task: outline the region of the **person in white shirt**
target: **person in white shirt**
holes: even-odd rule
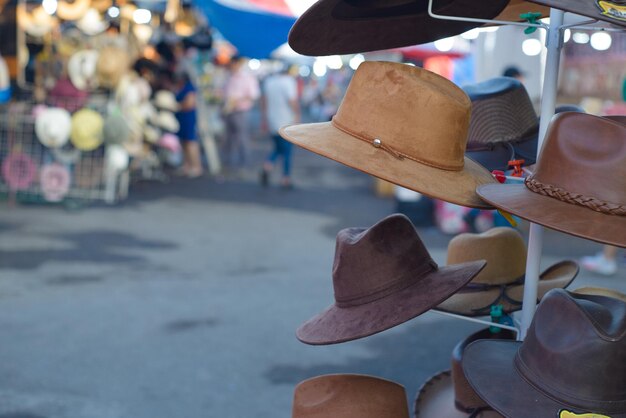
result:
[[[279,136],[278,131],[283,126],[294,124],[300,122],[300,108],[298,99],[297,82],[289,73],[286,67],[282,72],[271,75],[265,81],[263,85],[263,93],[261,105],[262,115],[262,128],[268,132],[274,142],[274,150],[268,156],[261,171],[260,178],[261,183],[265,188],[269,183],[269,176],[279,156],[283,157],[283,175],[281,181],[281,185],[286,188],[292,188],[291,176],[291,166],[292,144]]]

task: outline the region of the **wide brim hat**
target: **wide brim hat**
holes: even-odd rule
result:
[[[577,14],[608,22],[615,25],[626,26],[626,5],[621,1],[595,0],[530,0],[531,2]]]
[[[93,110],[84,108],[78,111],[72,115],[72,126],[70,138],[73,145],[78,149],[82,151],[91,151],[97,148],[103,143],[104,139],[103,133],[104,121],[101,115],[97,112]]]
[[[388,49],[425,43],[460,34],[483,24],[479,22],[463,22],[438,19],[428,16],[428,0],[376,0],[364,2],[357,2],[346,0],[319,0],[300,16],[289,33],[289,44],[293,50],[301,54],[314,56],[356,53]],[[472,0],[439,0],[434,3],[433,11],[438,14],[486,19],[492,19],[504,10],[509,1],[501,0],[476,2]]]
[[[72,122],[70,113],[66,110],[62,108],[51,107],[43,110],[35,117],[35,133],[39,141],[45,146],[49,148],[60,148],[68,142],[70,135]]]
[[[16,10],[17,22],[20,28],[27,34],[36,38],[41,38],[53,30],[58,24],[58,19],[46,13],[42,6],[38,6],[29,12],[27,9],[25,4],[18,4]]]
[[[493,208],[475,195],[477,185],[496,183],[491,173],[479,164],[464,156],[469,121],[470,103],[464,92],[444,78],[422,69],[401,64],[381,62],[365,62],[360,65],[352,79],[340,108],[331,122],[294,125],[281,128],[279,132],[283,138],[308,150],[395,184],[441,200],[464,206],[485,209]],[[391,95],[385,89],[392,89],[395,94]]]
[[[455,394],[451,371],[447,370],[434,375],[425,382],[419,390],[415,403],[414,418],[467,418],[471,417],[480,418],[502,418],[502,415],[493,410],[486,410],[479,412],[475,415],[460,410],[455,407]]]
[[[465,290],[463,289],[436,307],[437,310],[467,316],[489,315],[484,312],[485,307],[499,304],[503,306],[503,312],[510,313],[521,310],[525,285],[521,283],[504,287],[493,287],[486,289]],[[569,259],[555,264],[544,270],[539,276],[537,291],[537,297],[540,301],[546,293],[553,289],[560,288],[567,288],[576,277],[579,272],[579,267],[577,263]]]
[[[71,179],[70,173],[66,167],[57,163],[51,163],[43,166],[40,171],[40,177],[39,181],[42,194],[47,201],[52,202],[59,202],[67,195],[70,189]]]
[[[170,112],[175,112],[179,110],[179,105],[173,92],[165,90],[160,90],[155,93],[153,103],[158,109],[172,111]]]
[[[56,13],[58,17],[65,20],[74,21],[82,18],[89,10],[91,1],[89,0],[75,0],[71,2],[64,0],[60,0],[57,4],[57,8]]]
[[[626,143],[620,135],[624,127],[621,123],[608,119],[576,112],[566,112],[555,116],[552,121],[535,172],[526,180],[526,184],[496,184],[479,186],[477,190],[478,195],[487,202],[505,211],[537,224],[572,235],[606,244],[622,247],[626,247],[626,216],[608,213],[598,204],[599,211],[584,205],[585,201],[595,202],[612,200],[595,197],[612,193],[614,199],[618,199],[612,206],[619,205],[619,200],[624,198],[625,190],[620,190],[626,175],[626,159]],[[576,182],[578,190],[565,190],[558,186],[538,187],[539,192],[531,191],[535,178],[548,177],[548,182],[572,182],[583,175],[586,180]],[[604,144],[605,152],[600,152],[598,141],[583,140],[580,134],[593,129],[601,129],[609,134],[598,137],[604,141],[613,141]],[[577,160],[576,173],[570,172],[571,161],[564,165],[565,158]],[[597,162],[601,158],[608,164],[615,165],[615,171],[608,170]],[[574,137],[578,140],[578,145],[571,144]],[[593,148],[593,155],[583,150]],[[554,139],[550,136],[551,129],[553,133]],[[550,168],[559,165],[557,170]],[[569,138],[570,145],[566,145]],[[589,142],[583,146],[584,141]],[[566,202],[569,198],[572,202]],[[586,167],[582,168],[584,162]]]
[[[37,167],[34,161],[27,154],[20,152],[15,152],[8,155],[3,161],[0,167],[4,181],[10,190],[15,191],[23,190],[30,187],[34,181],[37,174]]]
[[[96,66],[96,74],[100,86],[107,88],[114,89],[118,84],[124,74],[128,71],[129,65],[129,57],[127,51],[121,48],[114,46],[108,46],[101,49]]]
[[[76,22],[76,26],[84,33],[89,36],[97,35],[105,31],[109,26],[109,22],[103,19],[99,11],[92,7],[87,11],[83,17]]]
[[[91,90],[97,87],[96,72],[96,66],[99,54],[97,50],[83,50],[73,54],[69,59],[67,69],[70,80],[77,89],[85,91]]]

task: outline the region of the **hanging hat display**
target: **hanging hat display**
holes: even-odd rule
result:
[[[106,88],[113,89],[117,86],[124,74],[128,71],[129,65],[129,58],[127,52],[120,48],[115,46],[106,46],[100,50],[100,52],[96,66],[96,73],[99,85]]]
[[[452,82],[436,74],[420,68],[402,64],[386,62],[363,62],[356,70],[337,113],[330,122],[304,124],[282,127],[279,132],[282,137],[306,149],[393,183],[438,199],[464,206],[487,209],[491,207],[476,195],[476,185],[496,183],[490,172],[479,164],[464,156],[470,119],[470,101],[466,94]]]
[[[45,12],[42,6],[38,6],[29,11],[24,3],[17,4],[16,13],[18,27],[23,30],[27,34],[36,38],[40,38],[51,32],[58,24],[58,20],[54,17]]]
[[[437,307],[438,310],[469,316],[489,315],[492,306],[502,305],[504,313],[510,313],[521,309],[524,292],[524,281],[526,265],[526,245],[521,235],[517,230],[507,227],[497,227],[480,234],[466,233],[458,235],[451,240],[448,247],[448,264],[457,264],[477,260],[487,260],[487,266],[472,281]],[[540,274],[537,295],[540,300],[546,292],[555,288],[566,288],[577,276],[579,268],[576,262],[567,260],[551,265]]]
[[[97,111],[85,108],[78,111],[72,115],[72,123],[70,139],[73,145],[78,149],[82,151],[91,151],[99,147],[103,142],[103,130],[104,124],[102,116]]]
[[[561,289],[554,289],[546,295],[539,305],[523,342],[482,340],[469,344],[463,354],[463,370],[470,384],[480,397],[496,410],[506,417],[599,417],[626,418],[626,362],[623,357],[626,352],[626,303],[621,300],[604,296],[582,295],[573,294]]]
[[[3,178],[9,189],[13,191],[19,191],[29,188],[35,179],[37,172],[37,167],[31,158],[27,155],[21,152],[12,152],[6,157],[2,163],[1,168]]]
[[[614,120],[577,112],[565,112],[554,116],[546,133],[541,154],[533,174],[526,178],[524,184],[500,184],[479,186],[477,192],[486,201],[503,210],[543,226],[573,235],[611,245],[626,247],[626,126]]]
[[[85,91],[92,90],[97,87],[96,70],[96,66],[98,59],[98,51],[94,50],[83,50],[73,54],[68,61],[68,75],[72,83],[77,89]]]
[[[90,8],[90,0],[75,0],[71,1],[65,0],[59,0],[57,3],[57,8],[56,13],[58,17],[64,20],[74,21],[82,18],[87,13]]]
[[[338,232],[332,275],[335,303],[299,327],[295,335],[300,341],[315,345],[340,343],[368,336],[396,326],[418,316],[441,303],[465,285],[485,267],[484,260],[440,267],[433,261],[409,219],[405,215],[396,214],[385,218],[370,228],[348,228]]]
[[[319,376],[303,381],[296,386],[293,399],[292,418],[405,418],[409,417],[406,395],[404,387],[394,382],[372,376],[349,374],[336,374]]]
[[[96,9],[92,7],[88,9],[86,13],[76,22],[76,26],[85,34],[91,36],[97,35],[105,31],[109,26],[109,21],[104,20],[100,12]]]
[[[40,171],[40,177],[39,181],[42,194],[47,201],[54,202],[59,202],[67,195],[70,189],[70,174],[66,167],[57,163],[43,165]]]
[[[57,148],[61,147],[67,143],[69,139],[72,126],[72,121],[70,113],[66,110],[62,108],[51,107],[43,110],[35,117],[35,133],[40,142],[45,146],[49,148]]]

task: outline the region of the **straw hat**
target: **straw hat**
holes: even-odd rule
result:
[[[356,70],[337,113],[330,122],[295,125],[281,128],[279,132],[282,137],[306,149],[406,188],[455,204],[478,208],[492,208],[477,196],[475,190],[478,185],[496,183],[495,179],[484,167],[464,156],[470,118],[470,100],[464,92],[449,80],[421,68],[389,62],[364,62]]]
[[[161,136],[158,142],[159,146],[173,153],[181,152],[181,146],[179,138],[175,135],[170,133],[166,133]]]
[[[180,130],[180,125],[174,113],[167,111],[163,110],[158,112],[151,122],[165,131],[172,133],[176,133]]]
[[[78,149],[82,151],[91,151],[99,147],[103,142],[103,132],[104,122],[102,117],[97,111],[85,108],[78,111],[72,115],[72,125],[70,138],[73,145]]]
[[[109,27],[109,22],[103,19],[102,16],[98,10],[92,7],[88,9],[84,16],[76,22],[76,26],[84,33],[90,36],[94,36],[103,32]]]
[[[623,0],[534,0],[529,0],[535,3],[577,14],[608,22],[620,26],[626,26],[626,6]]]
[[[539,305],[523,342],[482,340],[469,344],[463,354],[463,370],[470,384],[480,397],[496,410],[506,417],[553,417],[564,418],[583,417],[626,418],[626,362],[624,358],[626,351],[626,302],[611,297],[573,294],[561,289],[554,289],[546,295]]]
[[[554,116],[547,131],[541,154],[533,174],[525,179],[525,184],[502,184],[479,186],[477,192],[484,199],[495,206],[520,217],[553,229],[573,235],[611,245],[626,247],[626,126],[614,120],[577,112],[566,112]]]
[[[42,194],[47,201],[54,202],[59,202],[66,196],[70,189],[70,174],[66,167],[57,163],[45,164],[41,169],[39,182]]]
[[[67,20],[73,21],[81,19],[88,11],[90,7],[90,0],[74,0],[70,2],[66,0],[59,0],[57,4],[57,9],[56,13],[58,17],[62,19]]]
[[[154,144],[158,143],[161,137],[161,132],[158,128],[148,124],[144,126],[143,131],[144,135],[144,139],[150,144]],[[172,135],[174,134],[170,134],[168,135]]]
[[[409,414],[405,391],[404,387],[394,382],[372,376],[351,374],[335,374],[315,377],[299,383],[295,388],[292,412],[292,418],[408,418]]]
[[[301,54],[314,56],[355,53],[388,49],[425,43],[460,34],[483,23],[477,22],[463,22],[437,19],[429,16],[427,9],[429,0],[370,0],[366,2],[356,2],[349,0],[319,0],[300,16],[289,33],[289,44],[293,50]],[[509,2],[505,0],[488,1],[458,0],[450,0],[445,2],[434,2],[434,12],[439,14],[486,19],[492,19],[502,11]]]
[[[458,235],[451,240],[448,247],[448,265],[483,259],[487,261],[487,266],[467,285],[457,293],[439,305],[436,309],[468,316],[489,315],[491,306],[501,304],[505,313],[521,310],[524,291],[524,279],[526,267],[526,245],[521,235],[517,230],[507,227],[497,227],[480,234],[466,233]],[[568,260],[557,263],[549,267],[540,274],[537,297],[541,299],[545,293],[554,288],[566,288],[578,274],[579,268],[576,262]]]
[[[104,121],[103,136],[104,143],[109,144],[122,144],[130,139],[131,131],[128,123],[126,119],[118,109],[114,109],[108,113]]]
[[[80,90],[92,90],[97,87],[96,69],[99,53],[95,50],[83,50],[73,54],[68,61],[68,75],[73,85]]]
[[[387,217],[370,228],[349,228],[341,230],[337,236],[335,255],[332,272],[332,279],[334,290],[334,304],[301,325],[296,332],[297,338],[304,343],[316,345],[340,343],[368,336],[386,330],[418,316],[441,303],[465,285],[485,267],[485,260],[447,266],[439,268],[430,256],[412,224],[405,215],[396,214]]]
[[[6,157],[2,163],[1,168],[3,178],[10,191],[17,191],[29,188],[35,179],[37,172],[37,168],[33,160],[26,154],[19,152],[13,152]]]
[[[45,146],[51,148],[57,148],[61,147],[67,143],[70,136],[72,121],[70,113],[63,108],[51,107],[43,110],[35,117],[35,133],[40,142]]]
[[[19,26],[24,32],[33,37],[40,38],[52,31],[58,24],[58,20],[54,17],[45,12],[42,6],[35,7],[32,11],[28,11],[25,4],[21,3],[17,6],[16,11],[17,21]]]
[[[151,95],[152,91],[151,87],[147,80],[146,80],[133,71],[125,74],[121,77],[116,89],[116,99],[122,108],[133,106],[139,106],[148,101]]]
[[[172,111],[170,112],[175,112],[179,110],[179,105],[174,94],[170,91],[164,90],[160,90],[156,92],[153,100],[154,104],[158,109]]]
[[[107,46],[101,49],[96,66],[96,72],[100,87],[111,88],[111,89],[115,88],[124,74],[128,71],[129,65],[129,61],[128,54],[123,49],[113,46]]]

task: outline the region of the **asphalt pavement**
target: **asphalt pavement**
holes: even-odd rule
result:
[[[255,142],[255,164],[240,178],[219,182],[206,178],[192,180],[173,178],[168,183],[140,182],[133,184],[129,200],[113,206],[95,205],[77,210],[47,205],[0,206],[0,418],[171,418],[175,417],[290,418],[294,386],[303,379],[327,373],[365,373],[394,380],[404,385],[411,405],[419,386],[432,374],[449,367],[450,350],[460,339],[481,326],[431,312],[392,329],[361,340],[330,346],[306,346],[294,337],[296,326],[332,303],[331,271],[337,230],[350,226],[369,226],[394,211],[395,201],[374,196],[371,177],[298,149],[295,156],[295,190],[283,190],[274,184],[265,190],[257,184],[257,169],[269,142]],[[600,250],[597,244],[547,230],[543,266],[567,257],[577,258]],[[618,276],[606,279],[582,272],[572,287],[588,284],[626,290],[626,268],[622,262]],[[430,227],[419,231],[435,260],[443,264],[449,238]]]

